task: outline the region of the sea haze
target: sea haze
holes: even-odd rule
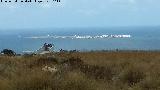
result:
[[[160,27],[130,27],[124,28],[120,27],[118,28],[65,28],[67,29],[61,28],[50,29],[30,30],[18,30],[6,31],[2,31],[0,34],[0,50],[2,50],[6,48],[11,49],[17,52],[17,53],[21,53],[24,51],[34,51],[38,49],[45,43],[53,43],[55,46],[55,51],[59,51],[59,49],[70,50],[76,49],[79,50],[83,51],[94,50],[113,50],[117,49],[126,50],[160,50]],[[76,36],[91,36],[96,37],[94,36],[111,35],[131,35],[131,37],[129,38],[116,38],[112,37],[108,38],[54,38],[50,36],[62,36],[60,37],[67,36]],[[38,37],[36,38],[25,38],[27,37]],[[45,37],[43,38],[37,38],[39,37]]]

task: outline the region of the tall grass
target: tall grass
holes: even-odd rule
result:
[[[81,53],[75,52],[77,53],[55,53],[53,57],[53,55],[49,55],[21,56],[11,57],[5,56],[0,56],[0,90],[160,90],[160,52],[89,52]],[[42,71],[42,68],[46,66],[56,66],[58,70],[56,73]]]

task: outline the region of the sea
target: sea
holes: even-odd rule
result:
[[[46,43],[54,44],[53,50],[58,52],[60,49],[67,50],[91,51],[94,50],[122,50],[160,50],[160,27],[111,27],[109,28],[59,28],[39,29],[25,29],[19,30],[21,29],[13,30],[0,30],[0,48],[1,52],[4,49],[9,49],[13,50],[17,53],[22,53],[26,51],[35,51],[42,47],[43,46],[45,42]],[[128,37],[122,37],[126,35]]]

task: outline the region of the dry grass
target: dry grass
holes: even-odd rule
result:
[[[41,55],[31,56],[18,56],[14,57],[0,56],[0,90],[160,90],[160,52],[85,52],[81,53],[75,52],[77,53],[56,53],[55,56],[51,55],[47,55],[39,56]],[[51,67],[55,65],[58,69],[58,72],[54,73],[42,71],[42,68],[47,65]]]

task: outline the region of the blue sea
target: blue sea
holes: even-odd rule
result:
[[[59,51],[60,49],[69,50],[74,50],[74,49],[82,51],[99,50],[113,50],[117,49],[124,50],[160,50],[160,27],[118,27],[116,28],[64,28],[44,29],[39,29],[11,30],[0,30],[0,50],[6,49],[11,49],[18,53],[22,53],[24,51],[35,51],[39,49],[44,43],[51,43],[55,45],[54,49],[55,51]],[[102,36],[103,35],[131,35],[131,37],[129,38],[112,38],[114,37],[106,38],[65,38],[67,37],[82,36],[80,37],[86,36],[90,36],[94,37],[98,36]],[[59,37],[60,38],[55,38],[55,36]]]

